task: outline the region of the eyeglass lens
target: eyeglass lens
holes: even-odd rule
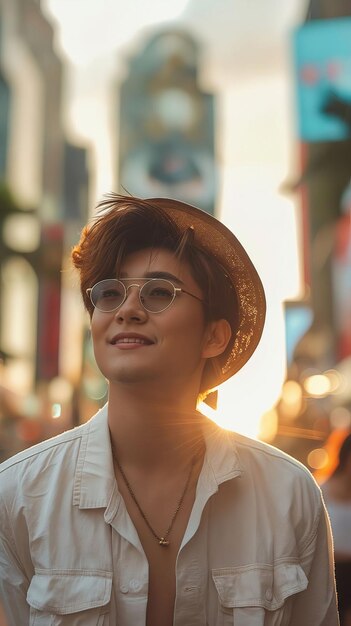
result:
[[[138,283],[139,291],[139,298],[142,305],[148,312],[160,312],[166,309],[172,302],[175,296],[175,290],[173,285],[170,281],[162,279],[151,279],[146,282],[141,287]],[[115,279],[102,280],[94,286],[91,291],[91,300],[95,307],[101,311],[106,312],[110,312],[120,307],[124,301],[129,287],[135,286],[133,282],[127,288],[122,281]]]

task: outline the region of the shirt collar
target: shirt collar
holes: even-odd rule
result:
[[[83,435],[78,457],[75,479],[74,494],[73,503],[77,505],[81,508],[107,508],[116,487],[108,422],[108,406],[107,404],[85,425],[86,431],[85,436]]]
[[[74,490],[73,503],[81,508],[107,508],[117,488],[114,472],[109,429],[108,424],[108,403],[82,428],[86,429],[82,439],[77,462]],[[207,477],[216,491],[220,484],[242,474],[242,470],[235,443],[235,435],[230,431],[224,430],[212,422],[208,418],[204,418],[203,430],[206,446],[205,466],[207,467]]]
[[[241,475],[243,471],[235,442],[235,434],[231,431],[223,429],[207,418],[205,420],[203,430],[206,446],[206,452],[205,461],[211,471],[214,481],[218,487],[222,483],[235,477]]]

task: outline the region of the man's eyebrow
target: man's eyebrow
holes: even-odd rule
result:
[[[162,271],[149,271],[151,272],[146,272],[143,277],[137,277],[139,278],[158,278],[168,280],[175,283],[179,285],[184,285],[183,281],[182,281],[176,276],[171,273]],[[129,279],[129,278],[123,271],[120,275],[120,278]],[[131,279],[136,278],[136,277],[131,277]]]
[[[150,278],[159,278],[169,280],[172,282],[176,282],[177,284],[184,285],[183,281],[182,281],[176,276],[168,272],[159,271],[155,271],[153,272],[149,272],[145,273],[145,277]]]

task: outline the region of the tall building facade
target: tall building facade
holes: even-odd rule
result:
[[[42,10],[40,0],[0,0],[0,183],[4,194],[0,198],[0,205],[2,252],[0,281],[0,350],[7,356],[6,379],[10,386],[36,398],[47,395],[51,380],[60,378],[72,385],[79,374],[67,365],[69,358],[79,370],[82,347],[79,343],[79,319],[77,323],[78,342],[73,344],[70,355],[63,354],[63,337],[68,314],[63,315],[69,295],[70,287],[62,278],[62,269],[74,236],[86,220],[89,176],[86,149],[71,145],[66,135],[63,123],[64,66],[55,49],[53,28]]]

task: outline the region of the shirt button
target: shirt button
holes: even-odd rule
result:
[[[138,592],[141,588],[141,584],[140,581],[136,579],[132,579],[129,584],[129,586],[130,590]]]
[[[271,601],[273,598],[273,593],[271,589],[267,589],[265,593],[265,598],[269,601]]]
[[[127,585],[121,585],[120,588],[121,593],[128,593],[129,589]]]

